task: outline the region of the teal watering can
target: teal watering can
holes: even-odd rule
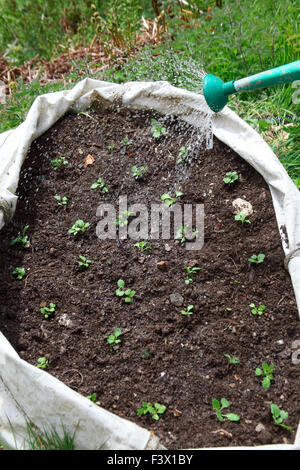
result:
[[[203,80],[203,93],[208,106],[215,112],[221,111],[227,103],[229,95],[242,91],[248,91],[275,85],[288,83],[298,79],[300,79],[300,60],[294,62],[238,80],[224,83],[221,79],[211,74],[206,75]]]

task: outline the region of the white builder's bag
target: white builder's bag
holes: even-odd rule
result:
[[[23,361],[0,332],[0,440],[13,448],[21,448],[27,435],[26,424],[28,420],[41,430],[46,429],[50,424],[58,430],[62,425],[71,433],[77,428],[75,439],[76,448],[83,449],[156,449],[163,448],[153,433],[113,414],[94,404],[49,374]],[[203,96],[174,87],[166,82],[129,82],[121,85],[89,79],[84,79],[71,90],[42,95],[35,100],[24,122],[14,130],[8,131],[0,135],[0,229],[10,220],[14,213],[17,201],[16,192],[21,167],[32,142],[47,130],[71,108],[78,110],[86,110],[96,100],[101,102],[103,106],[117,104],[136,110],[152,110],[164,114],[174,115],[199,128],[210,115]],[[267,144],[258,134],[232,111],[226,106],[223,111],[211,116],[213,134],[243,158],[259,172],[268,184],[271,192],[278,225],[281,235],[286,265],[291,277],[299,311],[300,307],[300,193],[275,155]],[[279,445],[259,446],[254,449],[300,449],[300,425],[294,445]],[[280,227],[284,227],[288,242],[285,235]]]

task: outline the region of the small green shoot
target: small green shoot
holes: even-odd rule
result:
[[[163,193],[165,194],[161,195],[161,199],[164,203],[166,205],[169,207],[173,205],[173,204],[177,202],[177,199],[183,195],[183,193],[179,191],[176,191],[175,194],[175,196],[172,196],[168,193]]]
[[[275,379],[274,378],[273,373],[274,369],[274,365],[272,364],[268,365],[267,363],[263,363],[262,365],[262,369],[256,367],[255,374],[257,377],[264,376],[263,380],[262,381],[262,385],[264,389],[268,389],[269,388],[271,384],[271,380]]]
[[[128,137],[127,135],[121,142],[122,145],[126,146],[130,145],[131,141]]]
[[[164,136],[168,135],[168,133],[165,127],[161,126],[155,119],[152,119],[151,122],[152,126],[151,129],[153,137],[156,139],[161,138],[159,137]]]
[[[236,171],[232,171],[234,172],[227,172],[225,177],[223,179],[224,183],[227,184],[232,184],[238,179],[238,175]]]
[[[253,264],[259,264],[263,263],[263,262],[265,258],[265,254],[259,253],[261,254],[255,255],[257,254],[254,254],[249,258],[248,259],[249,262]]]
[[[191,152],[191,147],[188,147],[182,146],[179,151],[178,157],[180,157],[177,160],[177,164],[184,163],[188,163],[188,158],[190,150]]]
[[[115,146],[115,144],[112,144],[108,146],[108,150],[110,151],[114,150]]]
[[[141,252],[143,252],[147,250],[152,250],[151,246],[145,241],[140,241],[142,242],[138,242],[134,244],[134,247],[138,248]]]
[[[63,166],[67,165],[68,163],[64,156],[63,157],[59,157],[54,160],[53,160],[50,162],[52,166],[55,171]]]
[[[234,221],[238,221],[242,223],[242,224],[246,223],[251,224],[251,222],[248,218],[247,220],[247,214],[243,213],[235,215],[234,219],[236,220]]]
[[[26,272],[24,268],[22,268],[16,267],[13,271],[12,273],[15,278],[15,279],[20,280],[21,280],[26,276]]]
[[[26,233],[29,227],[29,225],[26,225],[22,230],[22,232],[18,234],[18,236],[13,240],[10,243],[11,246],[15,245],[17,243],[21,243],[21,245],[25,248],[31,247],[30,246],[30,244],[28,236],[27,237]]]
[[[68,202],[68,201],[67,197],[62,197],[58,195],[55,195],[54,197],[56,200],[58,205],[61,206],[66,206]]]
[[[185,284],[188,285],[193,282],[193,274],[197,273],[201,268],[199,267],[192,267],[192,268],[188,266],[184,266],[184,270],[185,269],[187,273],[186,276],[187,276],[185,280]]]
[[[137,416],[147,415],[148,413],[153,417],[151,418],[157,421],[160,419],[159,415],[164,414],[166,410],[166,406],[155,402],[153,406],[151,403],[146,402],[142,402],[142,406],[137,411]]]
[[[240,359],[237,357],[233,357],[229,354],[224,354],[224,355],[228,360],[228,364],[231,365],[236,365],[240,363]]]
[[[181,314],[185,316],[192,315],[194,312],[193,313],[194,305],[188,305],[187,309],[185,311],[184,309],[180,311]]]
[[[121,226],[119,227],[123,227],[129,223],[128,221],[129,217],[134,213],[130,211],[125,211],[121,214],[120,214],[119,218],[115,220],[115,224]]]
[[[131,168],[132,176],[136,178],[137,179],[144,175],[145,172],[147,171],[148,167],[144,165],[143,165],[140,167],[134,166]]]
[[[117,344],[121,342],[120,335],[122,335],[122,333],[121,329],[117,328],[116,328],[112,334],[107,338],[107,342],[110,344]]]
[[[126,289],[125,286],[125,282],[121,279],[120,279],[117,281],[118,289],[115,290],[116,296],[123,297],[125,303],[131,303],[133,302],[133,298],[135,294],[135,291],[130,289]]]
[[[98,178],[96,182],[93,183],[90,187],[90,188],[94,190],[99,188],[103,194],[109,193],[108,192],[109,190],[104,181],[103,178]]]
[[[56,304],[50,302],[49,307],[42,307],[40,310],[40,311],[44,316],[46,319],[53,315],[55,311]]]
[[[97,394],[95,393],[92,394],[86,397],[88,399],[97,405],[100,405],[100,401],[97,400]]]
[[[42,369],[47,369],[49,365],[48,361],[46,357],[41,357],[37,359],[37,363],[36,367]]]
[[[92,261],[81,255],[79,255],[78,267],[83,270],[88,268],[92,262]]]
[[[288,412],[285,411],[280,409],[278,406],[272,403],[270,406],[270,409],[274,423],[279,426],[280,426],[288,430],[289,430],[293,429],[291,427],[284,424],[283,423],[284,420],[288,418]]]
[[[75,236],[82,232],[84,232],[90,225],[90,223],[85,223],[83,220],[79,219],[78,219],[68,231],[69,234],[73,234]]]
[[[264,312],[268,308],[264,305],[259,305],[258,307],[253,303],[252,303],[248,305],[251,309],[251,313],[254,315],[262,316]]]
[[[227,408],[230,406],[230,402],[229,402],[224,398],[222,398],[220,403],[219,400],[215,399],[212,400],[212,406],[215,411],[216,411],[216,415],[219,421],[223,422],[225,417],[227,419],[230,421],[236,421],[236,422],[240,420],[240,416],[236,414],[232,413],[224,414],[223,415],[222,410]]]
[[[185,226],[181,226],[179,230],[178,230],[175,238],[178,239],[180,239],[181,244],[185,243],[186,239],[185,233],[187,229],[187,227]]]

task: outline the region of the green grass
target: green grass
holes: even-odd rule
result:
[[[162,43],[155,46],[147,46],[124,64],[111,66],[109,70],[97,74],[93,77],[119,83],[132,80],[167,80],[174,85],[201,93],[202,85],[202,67],[226,81],[239,78],[298,59],[300,48],[300,9],[298,0],[263,0],[225,0],[223,8],[213,7],[209,13],[200,14],[199,10],[216,5],[214,0],[191,0],[195,17],[187,16],[182,20],[179,10],[178,1],[165,1],[161,2],[165,9],[170,4],[173,9],[174,18],[166,16],[168,30]],[[29,58],[28,51],[48,58],[59,49],[58,44],[88,45],[96,30],[99,43],[109,55],[116,42],[132,44],[141,14],[153,17],[153,11],[147,1],[125,0],[96,1],[92,8],[92,2],[81,0],[77,2],[66,0],[61,2],[27,1],[28,9],[22,11],[22,21],[18,9],[13,10],[13,5],[25,4],[20,0],[0,0],[4,14],[0,20],[0,42],[2,49],[18,35],[19,40],[16,47],[22,46],[18,53],[13,51],[7,56],[11,61]],[[285,128],[289,135],[286,141],[282,132],[274,132],[274,138],[269,143],[295,181],[300,180],[300,128],[299,123],[300,105],[291,103],[294,91],[290,85],[284,85],[253,92],[243,92],[229,98],[229,104],[241,117],[265,137],[282,121],[295,123],[293,127]],[[68,87],[59,82],[41,87],[37,79],[29,85],[20,80],[15,84],[12,99],[5,105],[0,106],[1,117],[0,132],[15,127],[23,121],[35,97],[42,93],[68,88],[82,78],[90,75],[87,63],[75,63],[75,69],[66,79]],[[70,20],[80,7],[80,14],[77,18],[76,29],[65,32],[59,22],[64,14]],[[37,30],[42,46],[30,39]],[[14,33],[8,34],[10,18]],[[117,6],[120,12],[117,21],[114,14]],[[45,16],[41,25],[41,10]],[[94,15],[99,20],[91,20]],[[31,30],[30,35],[26,28]]]

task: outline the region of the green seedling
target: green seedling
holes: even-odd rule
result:
[[[177,164],[184,163],[188,163],[188,159],[189,153],[191,149],[191,147],[186,148],[185,146],[182,146],[179,151],[178,157],[180,157],[177,160]]]
[[[255,264],[259,264],[263,262],[265,258],[265,254],[261,254],[263,253],[257,255],[255,254],[254,254],[249,258],[248,259],[249,262]]]
[[[176,195],[172,197],[169,193],[163,193],[165,194],[161,195],[161,199],[164,203],[166,205],[169,207],[173,205],[173,204],[177,202],[177,199],[183,195],[183,193],[179,191],[176,191],[175,194]]]
[[[230,406],[230,402],[229,402],[224,398],[222,398],[220,403],[219,400],[215,399],[212,400],[212,406],[215,411],[216,411],[216,415],[219,421],[222,422],[224,421],[224,417],[230,421],[238,421],[240,420],[240,416],[236,414],[232,413],[222,414],[222,410],[227,408]]]
[[[134,247],[138,248],[141,252],[143,252],[147,250],[152,250],[151,246],[145,241],[140,241],[142,242],[138,242],[134,244]]]
[[[148,167],[144,165],[140,167],[134,166],[131,168],[132,176],[136,178],[137,179],[142,176],[143,176],[146,171],[147,171]]]
[[[47,369],[49,365],[48,361],[46,357],[42,357],[38,358],[36,367],[42,369]]]
[[[186,281],[185,279],[185,284],[188,285],[193,282],[193,274],[197,273],[201,268],[199,267],[192,267],[192,268],[188,266],[184,266],[185,271],[186,269],[187,274]]]
[[[16,267],[13,271],[12,273],[15,278],[15,279],[20,280],[22,280],[26,275],[25,269],[23,268]]]
[[[151,403],[146,402],[142,402],[142,406],[137,411],[137,416],[147,415],[148,413],[153,417],[151,418],[157,421],[160,419],[159,415],[164,414],[166,410],[166,406],[155,402],[153,406]]]
[[[152,119],[151,122],[152,126],[151,129],[153,137],[156,139],[161,138],[159,137],[164,136],[168,135],[168,133],[165,127],[161,126],[155,119]]]
[[[193,313],[194,305],[188,305],[187,309],[185,311],[184,309],[180,311],[181,314],[186,316],[188,315],[192,315],[194,312]]]
[[[119,339],[119,336],[123,334],[122,333],[121,329],[117,328],[116,328],[112,334],[107,338],[107,342],[110,344],[117,344],[121,342],[121,339]]]
[[[285,411],[280,409],[278,406],[272,403],[270,406],[270,409],[274,423],[279,426],[280,426],[288,430],[289,430],[293,429],[291,427],[284,424],[283,423],[284,420],[288,418],[288,412]]]
[[[79,255],[78,267],[81,269],[87,269],[90,265],[92,262],[92,261],[81,255]]]
[[[98,178],[96,182],[93,183],[90,187],[90,188],[94,190],[99,188],[103,194],[105,194],[109,191],[107,186],[106,186],[104,181],[103,178]]]
[[[56,200],[58,205],[61,206],[66,206],[68,202],[68,201],[67,197],[62,197],[58,195],[55,195],[54,197]]]
[[[264,389],[268,389],[269,388],[271,384],[271,380],[275,379],[274,378],[273,373],[274,369],[274,365],[272,364],[268,365],[267,363],[263,363],[262,365],[262,369],[258,368],[256,368],[255,373],[255,375],[259,377],[264,375],[264,377],[262,381],[262,385]]]
[[[29,225],[26,225],[23,229],[21,233],[19,233],[17,237],[13,240],[10,243],[11,246],[15,245],[17,243],[21,243],[21,245],[25,248],[31,247],[30,246],[30,244],[28,236],[27,237],[26,233],[29,227]]]
[[[251,313],[254,315],[262,316],[265,310],[267,309],[265,305],[259,305],[257,308],[256,305],[253,303],[249,304],[249,306],[251,309]]]
[[[133,302],[133,298],[135,294],[135,291],[130,289],[126,289],[125,286],[125,282],[121,279],[120,279],[117,281],[118,289],[115,290],[116,296],[123,297],[125,303],[131,303]]]
[[[97,401],[97,394],[95,393],[92,394],[86,397],[88,399],[97,405],[100,405],[100,401]]]
[[[227,184],[231,184],[235,182],[238,179],[238,175],[236,171],[232,172],[227,172],[225,177],[223,179],[224,183]]]
[[[80,219],[78,219],[68,231],[69,234],[73,234],[75,236],[82,232],[84,232],[90,225],[90,223],[84,223],[84,221]]]
[[[124,211],[120,216],[119,218],[115,220],[115,224],[120,226],[121,227],[125,227],[123,226],[128,225],[128,221],[129,217],[134,213],[130,211]]]
[[[55,311],[56,304],[50,302],[49,307],[42,307],[40,310],[40,311],[44,316],[47,320],[48,317],[53,315]]]
[[[121,144],[126,146],[130,145],[131,141],[127,136],[121,141]]]
[[[68,161],[64,158],[66,157],[59,157],[50,162],[53,167],[54,170],[60,169],[63,165],[64,166],[68,164]]]
[[[251,222],[248,218],[247,220],[247,214],[243,213],[235,215],[234,219],[236,220],[234,221],[239,221],[243,224],[246,223],[251,224]]]
[[[231,365],[236,365],[240,363],[240,359],[237,357],[233,357],[229,354],[224,354],[224,355],[228,360],[228,364]]]

